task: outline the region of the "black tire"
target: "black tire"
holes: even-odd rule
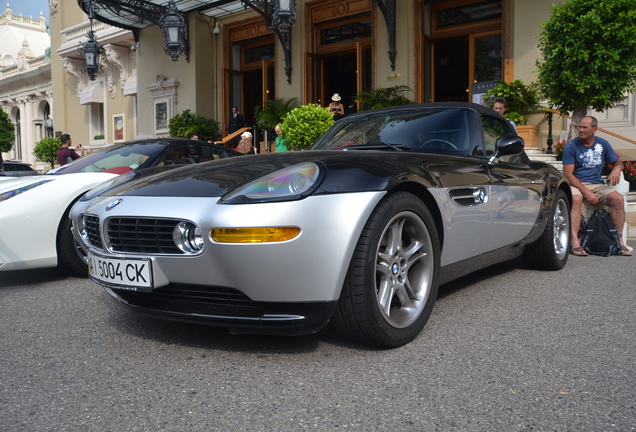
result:
[[[566,195],[562,190],[558,190],[554,198],[554,203],[551,209],[549,218],[544,231],[540,238],[535,242],[527,247],[523,255],[523,260],[526,265],[533,268],[544,270],[559,270],[564,267],[568,259],[570,250],[571,236],[570,203]]]
[[[361,342],[383,347],[397,347],[412,341],[421,331],[431,314],[437,295],[440,264],[440,250],[438,234],[431,214],[425,205],[414,195],[404,192],[398,192],[384,198],[374,210],[367,222],[355,249],[332,322],[337,330],[346,337]]]
[[[88,268],[86,260],[82,250],[77,243],[72,234],[71,229],[71,222],[69,215],[71,205],[66,211],[63,216],[58,229],[57,240],[58,267],[62,270],[71,275],[84,278],[88,277]]]

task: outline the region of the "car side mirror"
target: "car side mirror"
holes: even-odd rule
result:
[[[497,157],[508,155],[516,155],[522,153],[524,149],[524,141],[521,137],[514,135],[507,135],[499,138],[496,143],[497,153]]]

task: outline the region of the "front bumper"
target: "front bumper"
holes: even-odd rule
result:
[[[228,327],[232,333],[283,335],[302,335],[316,332],[326,326],[337,305],[337,301],[292,303],[254,302],[237,291],[218,287],[204,287],[172,284],[155,290],[151,293],[144,293],[106,288],[106,292],[122,307],[136,314],[175,321],[224,327]]]

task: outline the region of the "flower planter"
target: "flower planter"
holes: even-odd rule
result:
[[[525,147],[538,147],[538,127],[531,125],[517,125],[517,135],[524,139]]]

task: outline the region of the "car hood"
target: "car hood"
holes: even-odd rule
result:
[[[408,177],[416,173],[424,182],[433,183],[426,170],[418,169],[423,164],[432,163],[439,164],[454,158],[449,156],[407,152],[389,152],[364,150],[348,151],[336,150],[334,151],[307,151],[266,154],[221,160],[182,167],[157,174],[151,172],[141,173],[136,179],[109,190],[107,196],[168,196],[191,197],[220,197],[242,186],[279,170],[305,162],[314,162],[325,169],[325,177],[315,194],[339,193],[384,190],[392,179],[399,178],[401,173]]]
[[[19,191],[23,192],[29,190],[29,188],[46,184],[50,186],[53,185],[63,191],[70,191],[90,188],[117,176],[116,174],[100,173],[78,173],[76,174],[70,174],[63,176],[58,176],[40,175],[24,177],[13,177],[0,181],[0,194],[15,191]]]

